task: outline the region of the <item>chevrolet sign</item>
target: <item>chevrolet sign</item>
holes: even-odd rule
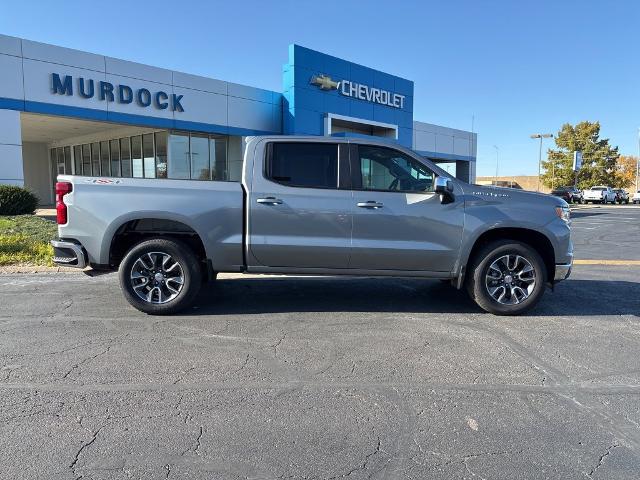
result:
[[[322,90],[337,90],[341,95],[379,104],[402,109],[404,106],[405,95],[399,94],[347,80],[335,81],[326,75],[321,74],[312,76],[310,83],[318,87]]]

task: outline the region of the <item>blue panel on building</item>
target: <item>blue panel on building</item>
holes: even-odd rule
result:
[[[297,45],[289,45],[289,63],[283,66],[283,134],[301,134],[324,135],[326,115],[333,114],[352,117],[349,119],[366,126],[369,122],[381,122],[398,127],[398,142],[407,147],[412,147],[413,99],[413,81],[401,78]]]

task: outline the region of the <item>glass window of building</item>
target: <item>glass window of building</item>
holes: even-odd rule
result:
[[[228,176],[228,180],[233,181],[241,181],[242,173],[243,151],[243,144],[242,137],[236,136],[229,136],[227,142],[228,142],[227,155]]]
[[[168,132],[156,132],[155,137],[156,174],[157,178],[167,178],[167,152]]]
[[[51,148],[49,154],[50,152],[50,164],[55,177],[58,173],[57,149],[53,148]],[[55,183],[55,178],[54,181]]]
[[[223,137],[210,138],[210,161],[212,177],[212,180],[225,181],[229,179],[228,173],[227,156],[227,140]]]
[[[168,178],[175,179],[189,179],[190,173],[189,135],[185,134],[171,134],[169,140]]]
[[[144,169],[144,178],[155,178],[155,166],[154,143],[154,134],[146,134],[142,136],[143,140],[143,147]]]
[[[71,174],[72,172],[71,164],[72,164],[71,150],[71,146],[68,146],[64,147],[64,173],[67,174]]]
[[[100,175],[100,150],[99,143],[95,142],[91,144],[92,171],[92,175],[96,176]]]
[[[121,177],[132,177],[131,160],[131,151],[130,140],[128,137],[120,139],[120,145],[121,167]]]
[[[143,178],[142,155],[142,136],[136,136],[131,138],[131,149],[132,167],[132,171],[133,177],[138,178]]]
[[[49,153],[50,155],[49,167],[50,169],[50,178],[52,182],[52,186],[55,192],[55,186],[57,175],[57,154],[55,149],[51,149]]]
[[[83,144],[82,147],[82,166],[83,164],[82,174],[86,176],[91,176],[91,148],[89,144]]]
[[[119,141],[116,139],[110,141],[110,148],[111,170],[111,176],[121,176],[120,167],[120,154]]]
[[[65,168],[64,155],[63,148],[57,148],[56,150],[57,166],[57,173],[60,174],[64,174],[65,172]]]
[[[226,181],[240,181],[242,169],[242,138],[198,133],[171,133],[165,130],[152,133],[128,137],[105,140],[82,145],[69,145],[50,149],[51,167],[55,175],[62,174],[146,178],[161,178]]]
[[[82,175],[82,150],[80,145],[76,145],[78,146],[74,146],[73,152],[74,162],[74,174],[77,175]]]
[[[101,176],[111,176],[110,169],[109,141],[100,141],[101,159]]]
[[[191,163],[191,179],[204,180],[209,180],[211,177],[209,162],[209,138],[205,135],[195,135],[191,135],[190,143]]]

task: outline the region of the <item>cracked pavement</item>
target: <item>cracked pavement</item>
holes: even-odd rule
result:
[[[637,267],[580,266],[554,293],[548,292],[539,307],[526,317],[496,317],[480,312],[464,295],[439,282],[414,279],[349,279],[221,276],[216,285],[204,288],[196,307],[182,315],[155,318],[136,311],[124,302],[114,274],[89,277],[82,274],[0,275],[0,456],[3,460],[3,478],[20,479],[396,479],[508,479],[636,479],[640,470],[640,299]]]

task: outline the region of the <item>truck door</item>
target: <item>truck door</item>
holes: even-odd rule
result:
[[[354,195],[353,232],[350,268],[384,270],[447,272],[452,270],[457,259],[462,237],[464,214],[464,202],[459,194],[452,203],[441,203],[440,196],[434,193],[435,174],[426,164],[392,148],[362,145],[352,145],[351,168],[353,172]]]
[[[258,265],[274,267],[323,268],[347,268],[350,250],[352,195],[348,184],[349,178],[348,147],[347,143],[274,141],[266,144],[263,155],[258,147],[255,160],[250,192],[248,196],[249,219],[248,226],[249,252]],[[250,257],[247,263],[252,264]]]

